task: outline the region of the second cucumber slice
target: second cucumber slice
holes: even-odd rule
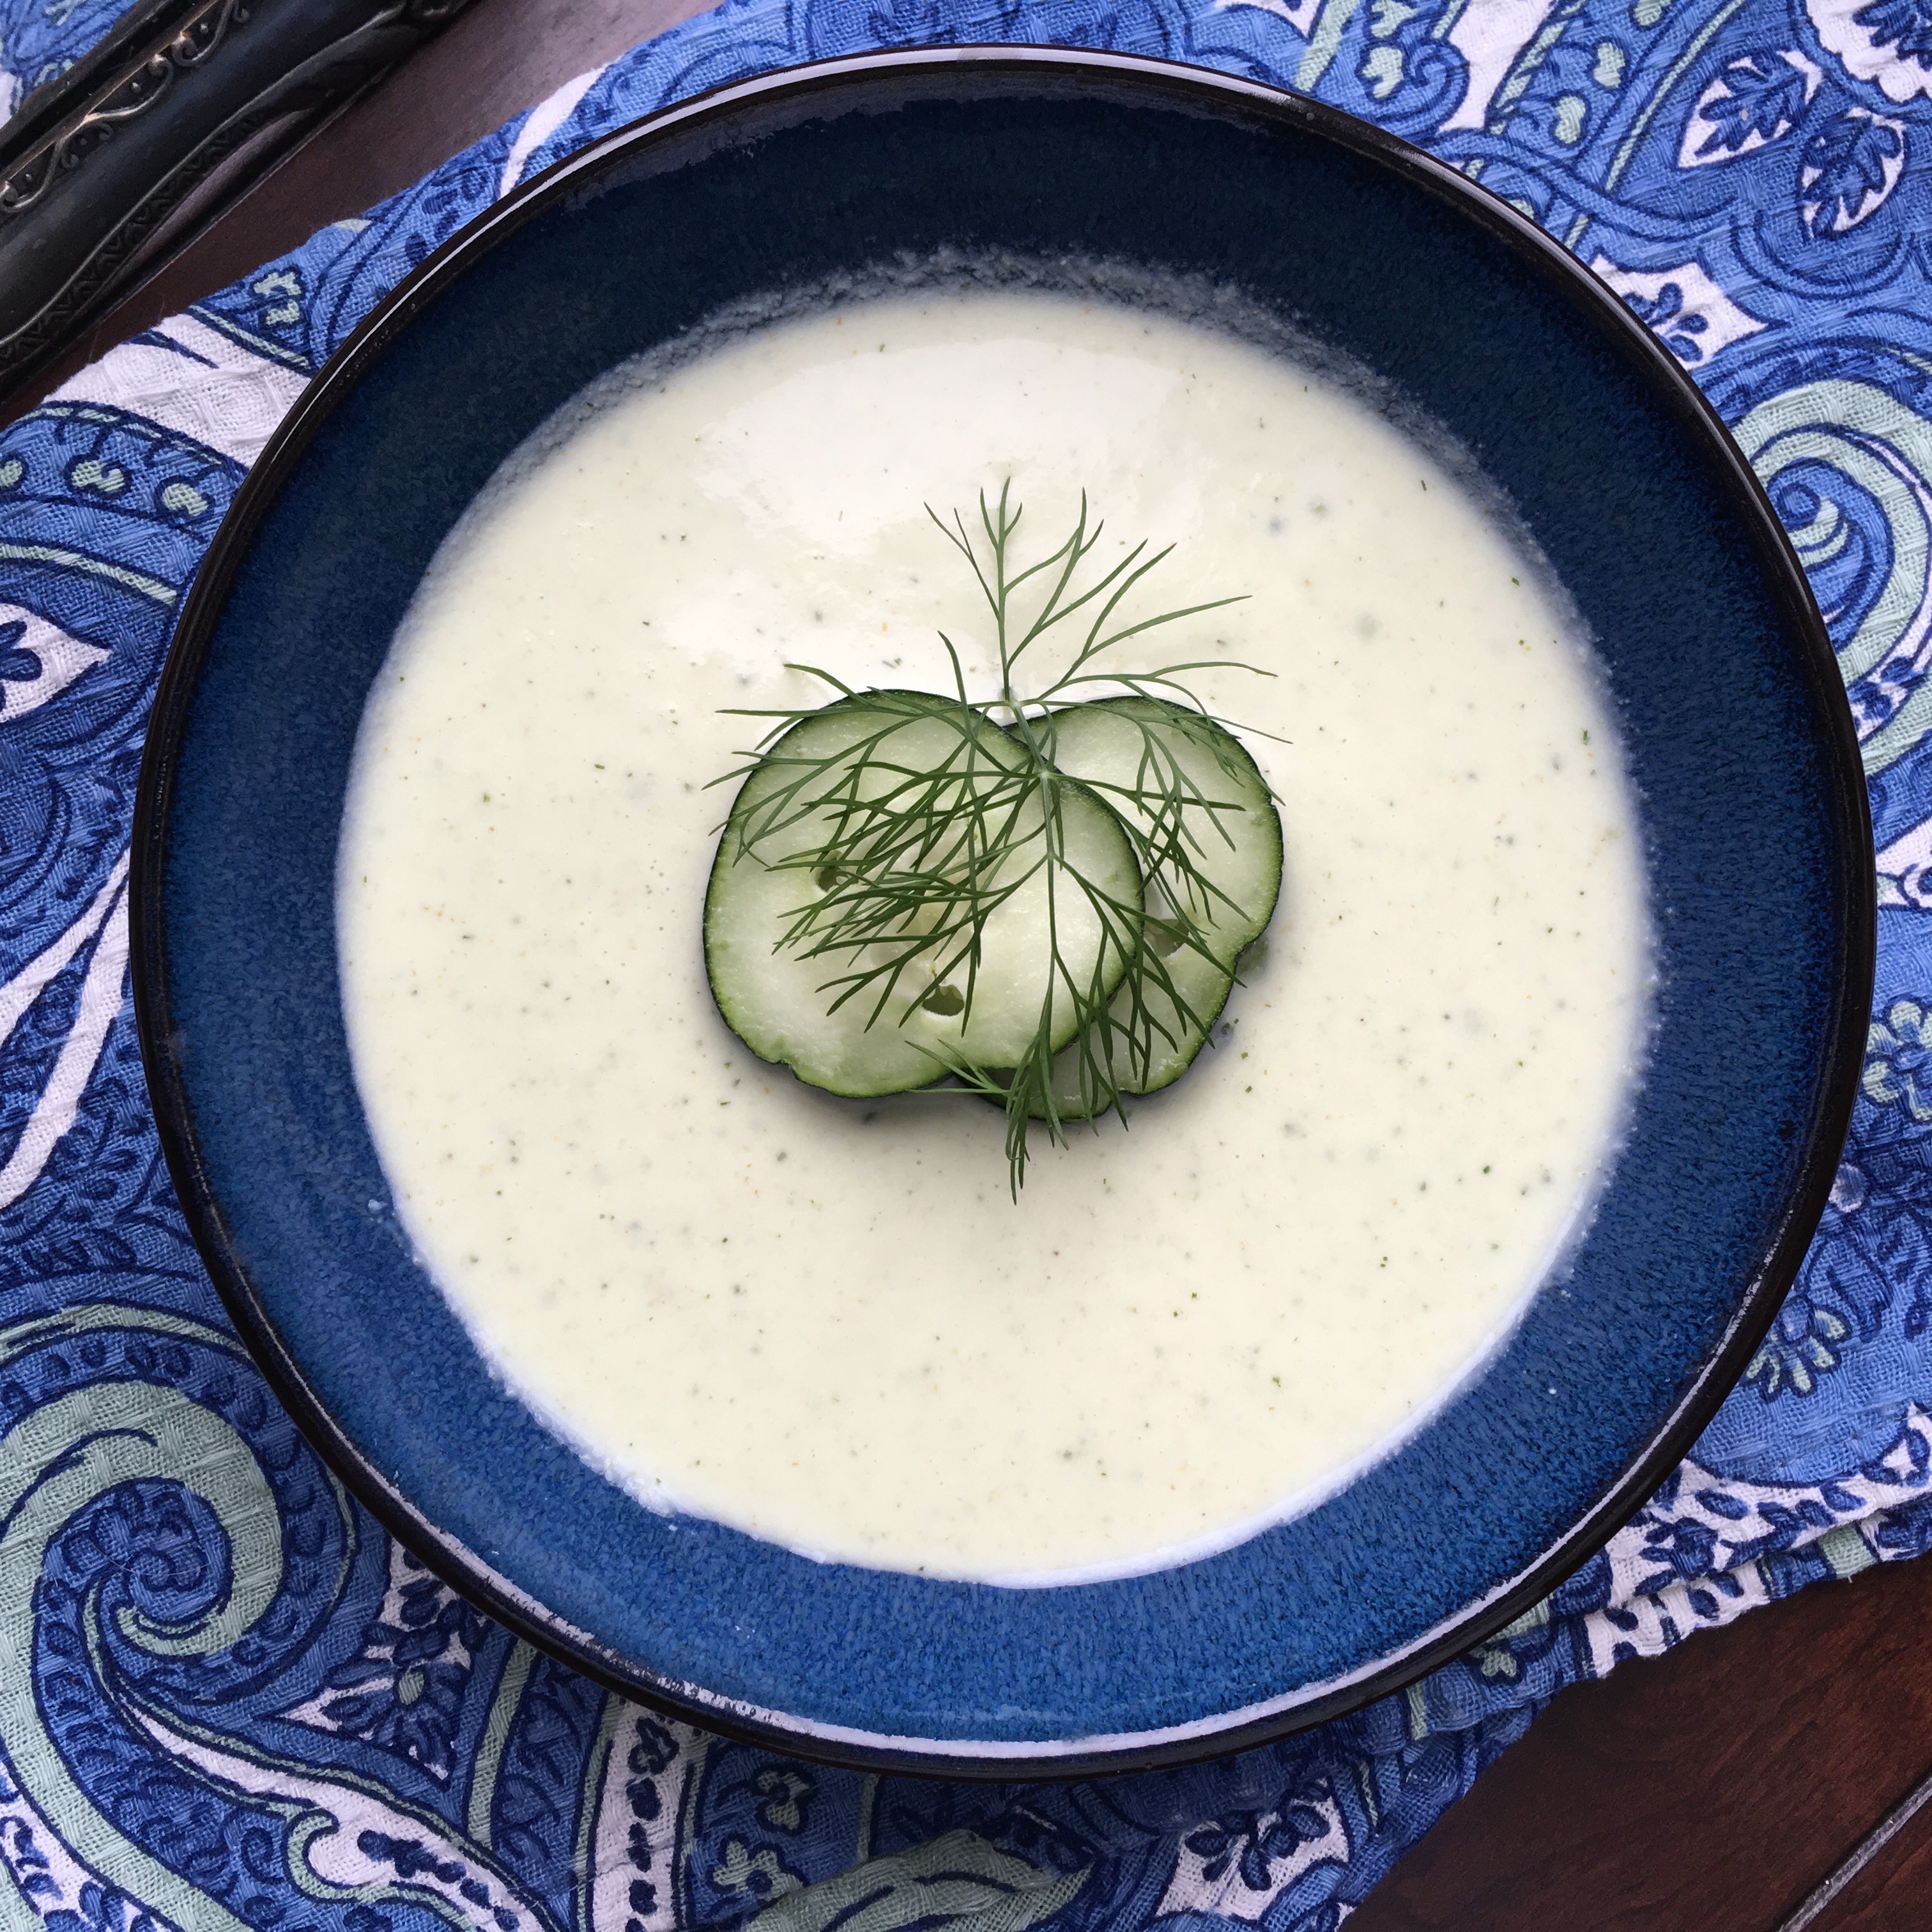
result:
[[[1239,957],[1267,928],[1280,892],[1284,849],[1280,820],[1266,780],[1237,738],[1200,712],[1158,699],[1132,695],[1078,705],[1053,715],[1052,758],[1060,772],[1084,782],[1133,830],[1145,876],[1146,917],[1142,958],[1109,1004],[1108,1024],[1058,1055],[1052,1076],[1054,1110],[1062,1119],[1088,1118],[1113,1105],[1117,1094],[1147,1094],[1172,1083],[1197,1055],[1227,1000]]]

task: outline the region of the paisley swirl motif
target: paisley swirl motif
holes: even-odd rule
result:
[[[1882,772],[1918,743],[1932,722],[1932,688],[1926,676],[1928,632],[1932,632],[1932,424],[1871,383],[1832,379],[1803,385],[1760,404],[1733,427],[1740,446],[1757,470],[1789,530],[1833,630],[1868,769]]]
[[[78,1888],[130,1899],[186,1932],[236,1932],[301,1906],[308,1923],[375,1932],[377,1900],[392,1925],[448,1923],[429,1894],[482,1889],[488,1899],[464,1916],[496,1932],[547,1920],[532,1900],[472,1847],[461,1850],[460,1877],[447,1877],[454,1834],[392,1798],[379,1802],[232,1734],[238,1720],[273,1712],[319,1674],[316,1640],[348,1588],[368,1528],[270,1397],[232,1337],[180,1316],[125,1304],[96,1302],[0,1330],[0,1601],[32,1608],[32,1636],[0,1662],[0,1740],[34,1816],[0,1840],[24,1895],[49,1910]],[[217,1710],[231,1734],[214,1743],[205,1726]],[[364,1827],[346,1847],[338,1835],[352,1822]]]
[[[1926,376],[1914,358],[1847,348],[1828,372],[1752,397],[1754,380],[1783,375],[1784,359],[1767,351],[1718,386],[1715,400],[1732,406],[1734,430],[1791,535],[1832,634],[1859,734],[1873,809],[1883,904],[1924,906],[1932,850],[1932,421],[1924,411]]]

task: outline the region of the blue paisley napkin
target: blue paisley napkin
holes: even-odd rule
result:
[[[734,0],[561,92],[403,194],[112,352],[0,437],[0,1925],[110,1932],[431,1932],[829,1931],[830,1927],[1203,1932],[1218,1921],[1330,1932],[1556,1691],[1819,1580],[1920,1553],[1932,1535],[1932,0]],[[786,64],[879,45],[995,39],[1108,46],[1175,57],[1312,92],[1419,141],[1517,202],[1588,261],[1692,370],[1756,465],[1807,562],[1833,632],[1864,743],[1882,878],[1879,985],[1860,1102],[1826,1222],[1774,1330],[1690,1460],[1578,1576],[1490,1642],[1354,1718],[1216,1765],[1085,1786],[956,1786],[830,1772],[702,1735],[614,1699],[498,1630],[429,1576],[343,1493],[278,1408],[233,1339],[185,1235],[155,1143],[126,994],[125,854],[143,722],[178,602],[244,470],[311,373],[404,273],[493,199],[586,140],[699,88]],[[0,0],[0,111],[103,32],[121,0]],[[1710,1048],[1740,1084],[1752,1078],[1744,1019]]]

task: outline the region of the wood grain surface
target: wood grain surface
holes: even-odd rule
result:
[[[1349,1921],[1350,1932],[1773,1932],[1932,1767],[1932,1561],[1874,1568],[1846,1582],[1820,1584],[1654,1659],[1627,1664],[1607,1679],[1564,1692]],[[1896,1932],[1932,1924],[1932,1807],[1901,1832],[1807,1932]]]
[[[1822,1586],[1562,1696],[1349,1922],[1355,1932],[1774,1932],[1932,1766],[1932,1558]],[[398,190],[578,74],[698,10],[695,0],[482,0],[281,166],[30,389],[0,404],[6,421],[107,348],[296,244],[324,223],[356,213]],[[1927,1806],[1833,1901],[1807,1932],[1894,1932],[1932,1923],[1932,1805]]]

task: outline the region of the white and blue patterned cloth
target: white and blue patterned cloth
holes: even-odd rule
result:
[[[1210,1920],[1329,1932],[1557,1690],[1816,1580],[1921,1552],[1932,1534],[1932,0],[735,0],[562,91],[363,220],[346,222],[110,355],[0,436],[0,1924],[96,1932],[731,1932],[910,1926],[1208,1932]],[[274,1405],[229,1330],[185,1234],[156,1145],[127,997],[124,878],[144,718],[180,599],[244,470],[313,371],[402,275],[493,199],[586,140],[700,88],[782,65],[879,45],[998,39],[1108,46],[1176,57],[1312,92],[1424,144],[1525,208],[1595,268],[1692,370],[1756,464],[1805,560],[1836,643],[1865,749],[1882,872],[1879,987],[1858,1113],[1823,1227],[1772,1332],[1692,1457],[1600,1556],[1496,1640],[1353,1718],[1217,1765],[1086,1786],[963,1787],[827,1772],[655,1719],[514,1642],[434,1581],[342,1493]],[[0,0],[0,111],[103,32],[121,0]],[[1751,1080],[1754,1046],[1745,1020],[1709,1049],[1740,1085]]]

